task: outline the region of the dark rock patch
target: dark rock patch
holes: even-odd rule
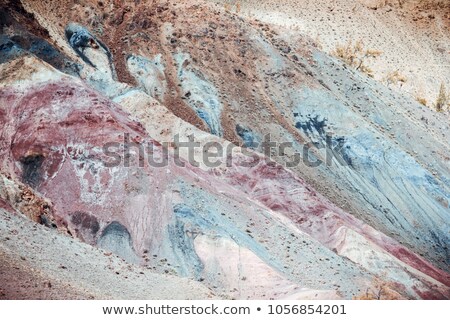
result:
[[[42,174],[42,165],[45,159],[43,155],[31,155],[23,158],[20,161],[22,165],[22,181],[30,186],[34,188],[38,187],[42,180],[43,179]]]
[[[321,137],[325,136],[325,129],[327,125],[327,121],[329,121],[325,118],[320,120],[318,115],[314,116],[314,117],[309,114],[306,120],[301,120],[296,122],[295,126],[297,129],[301,129],[304,133],[310,136],[316,131]]]
[[[96,235],[100,228],[99,222],[98,221],[96,217],[88,213],[80,211],[75,211],[71,216],[71,222],[76,225],[81,229],[84,231],[85,230],[92,234],[92,235]]]
[[[106,228],[104,228],[100,237],[97,242],[98,246],[106,250],[113,252],[127,261],[131,263],[138,263],[139,259],[135,253],[133,247],[132,239],[130,234],[126,227],[116,221],[109,224]]]
[[[247,148],[255,149],[258,148],[258,147],[260,143],[260,139],[249,129],[243,127],[237,123],[236,128],[236,132],[243,142],[243,146]]]

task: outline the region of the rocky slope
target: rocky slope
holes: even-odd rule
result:
[[[22,213],[39,223],[58,228],[81,240],[117,254],[130,263],[143,265],[160,272],[199,280],[216,294],[236,298],[351,298],[373,286],[373,277],[383,278],[392,296],[412,298],[448,298],[449,168],[448,124],[444,115],[435,113],[350,69],[318,50],[314,44],[297,32],[248,21],[203,2],[56,2],[24,1],[19,4],[4,2],[0,51],[0,83],[1,163],[0,206],[8,211]],[[213,168],[205,164],[201,150],[192,155],[200,166],[188,162],[190,155],[173,139],[176,133],[183,142],[193,135],[201,146],[215,141],[224,146],[242,145],[254,150],[234,148],[233,156],[222,156],[231,163]],[[149,147],[158,161],[167,156],[167,166],[149,165],[135,147],[126,165],[107,166],[110,160],[104,148],[106,142],[127,149],[123,139]],[[288,169],[285,162],[294,160],[294,152],[301,154],[304,143],[312,146],[311,158],[330,162],[312,166],[303,161]],[[291,142],[293,146],[281,153],[264,155],[263,137],[269,133],[277,142]],[[167,155],[163,146],[170,141]]]
[[[381,56],[368,62],[377,80],[387,84],[387,78],[396,70],[406,79],[406,83],[400,82],[389,83],[390,88],[416,98],[424,98],[431,109],[436,101],[441,83],[445,84],[449,90],[450,84],[449,72],[450,64],[450,2],[441,0],[289,0],[282,3],[270,0],[257,1],[249,0],[240,1],[232,0],[211,0],[246,18],[262,20],[267,23],[281,26],[307,34],[325,51],[331,53],[340,45],[359,40],[363,41],[365,47],[381,51]]]
[[[14,213],[0,209],[0,228],[1,232],[0,247],[0,284],[0,299],[201,299],[220,298],[213,295],[211,291],[197,282],[187,280],[172,276],[157,274],[147,268],[131,265],[109,252],[98,249],[70,238],[59,232],[36,224]]]

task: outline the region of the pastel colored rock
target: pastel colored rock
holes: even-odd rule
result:
[[[265,24],[245,20],[212,5],[199,6],[190,2],[144,4],[131,1],[110,11],[109,1],[102,2],[105,18],[78,17],[79,6],[69,2],[52,2],[48,9],[34,1],[23,1],[23,7],[7,6],[0,43],[0,208],[3,220],[15,213],[64,233],[79,244],[66,247],[77,248],[83,242],[125,260],[129,267],[197,281],[192,297],[204,297],[208,288],[211,296],[241,299],[349,299],[363,296],[381,281],[390,297],[412,299],[450,299],[449,251],[450,211],[448,122],[444,113],[435,113],[409,98],[353,70],[317,49],[309,39],[291,30],[279,34]],[[217,166],[205,161],[205,148],[213,146],[229,151],[216,156]],[[288,145],[284,150],[266,150],[265,139],[270,135],[272,142]],[[191,140],[199,145],[192,152],[182,146]],[[10,228],[6,220],[0,227]]]

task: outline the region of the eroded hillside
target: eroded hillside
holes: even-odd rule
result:
[[[206,2],[122,1],[23,1],[18,4],[3,0],[0,63],[1,75],[0,120],[2,124],[0,162],[5,176],[0,199],[3,208],[28,214],[15,195],[23,184],[52,204],[31,214],[35,221],[55,227],[85,242],[116,253],[130,263],[145,265],[158,273],[167,273],[200,281],[219,295],[240,298],[351,298],[370,288],[374,276],[383,278],[395,297],[434,298],[448,297],[449,189],[449,131],[447,115],[435,112],[348,67],[318,49],[314,41],[295,30],[244,19]],[[124,140],[147,145],[159,156],[165,156],[164,142],[170,142],[167,167],[140,165],[140,158],[131,159],[131,166],[106,166],[105,143],[121,144]],[[223,146],[236,145],[230,165],[212,168],[204,163],[202,151],[192,154],[201,165],[193,166],[189,155],[174,139],[175,134],[184,142],[192,135],[201,146],[215,141]],[[283,152],[267,152],[263,142],[268,133],[274,142],[290,144]],[[318,166],[304,160],[305,144],[311,148],[310,157]],[[187,165],[179,166],[174,159],[178,153]],[[304,156],[292,167],[297,154]],[[246,166],[250,157],[255,165]]]
[[[326,52],[333,53],[337,47],[360,40],[366,49],[382,51],[381,56],[368,62],[374,73],[374,78],[395,90],[411,96],[432,108],[436,101],[441,83],[449,90],[450,84],[450,44],[450,2],[441,0],[321,0],[316,1],[294,0],[280,2],[269,0],[259,1],[245,0],[241,1],[231,0],[212,0],[230,11],[251,19],[258,19],[267,23],[281,26],[304,33],[312,38]]]

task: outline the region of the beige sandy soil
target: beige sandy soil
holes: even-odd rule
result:
[[[0,299],[207,299],[213,297],[209,290],[197,282],[170,276],[156,274],[145,268],[128,264],[118,257],[110,253],[80,242],[69,237],[59,232],[34,223],[26,218],[12,214],[0,209]]]
[[[385,82],[386,75],[397,70],[408,79],[405,85],[396,84],[391,87],[417,97],[427,98],[429,107],[435,102],[441,82],[450,87],[450,1],[443,0],[297,0],[275,1],[271,0],[212,0],[243,16],[298,30],[308,35],[317,41],[327,53],[334,51],[337,45],[351,41],[362,40],[367,48],[381,50],[384,54],[379,58],[370,62],[370,66],[375,72],[375,79]]]

